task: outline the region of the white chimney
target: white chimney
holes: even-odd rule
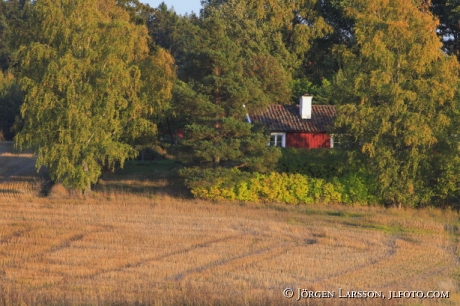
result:
[[[304,119],[311,119],[312,100],[313,96],[308,95],[304,95],[300,97],[299,106],[299,113],[301,118]]]

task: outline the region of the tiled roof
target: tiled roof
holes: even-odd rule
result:
[[[299,112],[299,105],[271,105],[266,111],[254,113],[250,115],[251,120],[254,121],[263,123],[270,131],[277,132],[275,131],[284,132],[326,132],[326,128],[331,125],[336,114],[335,107],[330,105],[312,105],[312,110],[311,119],[301,119]]]

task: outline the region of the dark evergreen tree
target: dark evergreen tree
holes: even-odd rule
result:
[[[199,161],[202,165],[207,164],[214,166],[234,166],[248,168],[252,170],[264,172],[274,167],[278,152],[273,148],[267,147],[268,138],[261,127],[253,125],[247,122],[246,114],[252,110],[263,108],[274,102],[281,102],[288,94],[288,75],[270,54],[248,54],[226,31],[227,27],[225,21],[217,14],[197,21],[190,24],[183,66],[179,69],[179,76],[183,83],[176,91],[175,107],[181,109],[187,123],[185,131],[186,140],[182,143],[191,151],[191,160]]]
[[[454,55],[460,60],[460,0],[431,0],[431,12],[439,18],[440,22],[438,26],[438,35],[442,38],[444,51],[449,54]]]

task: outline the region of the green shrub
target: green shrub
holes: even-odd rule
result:
[[[292,204],[331,203],[362,204],[369,204],[375,201],[361,176],[344,176],[340,180],[336,178],[330,181],[317,178],[313,178],[300,174],[290,174],[274,172],[266,174],[242,172],[238,169],[215,168],[211,169],[185,168],[179,172],[185,179],[185,183],[195,197],[214,200],[232,200],[258,202],[281,202]]]
[[[195,197],[216,200],[226,199],[235,200],[236,198],[235,193],[230,191],[241,182],[247,181],[250,178],[251,174],[247,172],[243,172],[235,168],[229,169],[220,167],[203,169],[198,167],[191,168],[186,168],[179,170],[179,175],[184,178],[185,185],[189,188]]]
[[[314,149],[310,150],[291,148],[286,148],[282,150],[282,155],[277,164],[277,172],[293,173],[297,173],[309,176],[309,177],[326,179],[328,180],[340,176],[344,173],[344,168],[346,164],[347,157],[344,151],[337,149],[332,150],[330,149]]]

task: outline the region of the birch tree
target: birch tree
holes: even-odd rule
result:
[[[349,16],[355,19],[354,33],[357,46],[342,52],[342,67],[336,79],[334,100],[340,104],[336,124],[339,131],[352,136],[358,153],[353,156],[354,162],[366,167],[375,178],[377,189],[386,204],[411,205],[419,205],[429,202],[438,192],[440,182],[450,181],[458,171],[458,142],[454,137],[458,132],[458,63],[455,57],[446,55],[441,49],[443,45],[435,32],[439,22],[427,9],[424,1],[386,0],[358,0],[350,2],[346,9]],[[445,176],[447,172],[439,171],[441,164],[453,171],[449,173],[450,180]],[[449,186],[456,189],[456,181]],[[444,196],[448,195],[449,190],[443,190]]]
[[[65,186],[80,190],[88,190],[91,184],[97,181],[103,165],[113,167],[118,163],[122,165],[127,158],[135,157],[137,153],[129,143],[144,132],[156,128],[148,118],[154,113],[161,111],[170,95],[174,71],[172,58],[161,48],[150,54],[148,46],[148,35],[146,27],[130,21],[130,15],[113,0],[37,0],[34,4],[31,24],[33,33],[31,41],[20,48],[19,57],[22,78],[20,82],[26,94],[24,103],[21,108],[23,127],[16,139],[17,146],[33,148],[38,155],[36,167],[46,166],[53,180],[62,182]]]

